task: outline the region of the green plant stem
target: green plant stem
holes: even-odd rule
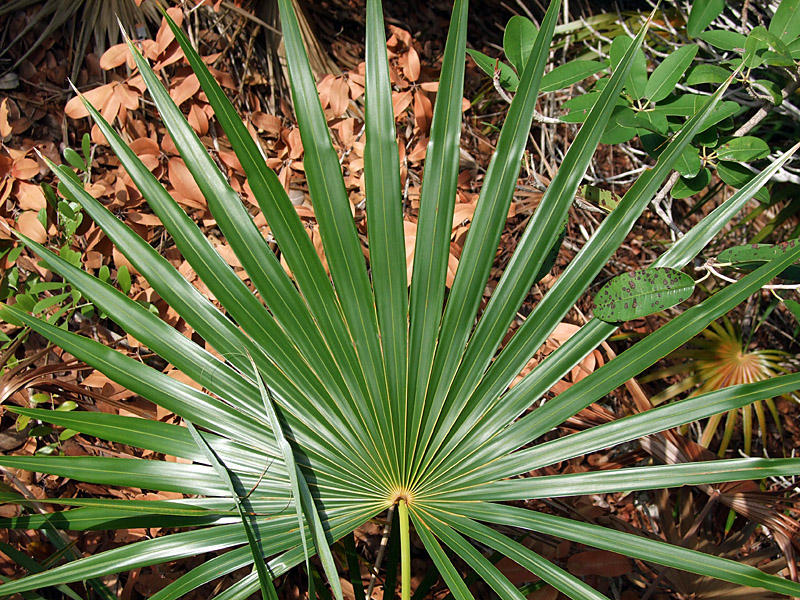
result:
[[[409,517],[407,505],[404,499],[398,500],[401,552],[401,600],[410,600],[411,561],[410,556],[410,550]]]

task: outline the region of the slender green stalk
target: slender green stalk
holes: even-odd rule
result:
[[[411,561],[410,556],[410,552],[409,515],[407,505],[405,500],[401,498],[398,502],[398,508],[400,531],[401,555],[401,600],[410,600],[410,581],[411,577],[410,566]]]

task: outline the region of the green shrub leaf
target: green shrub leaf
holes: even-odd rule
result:
[[[519,83],[519,77],[510,66],[501,61],[498,61],[474,49],[467,49],[466,51],[486,74],[493,78],[496,65],[500,72],[500,77],[499,81],[501,86],[508,91],[515,92]]]
[[[734,161],[747,162],[768,156],[770,151],[767,143],[760,138],[753,136],[744,136],[742,137],[733,138],[721,143],[716,150],[717,155],[720,159]]]
[[[670,192],[672,197],[678,199],[685,198],[699,193],[709,185],[711,178],[711,172],[706,168],[700,171],[696,176],[690,178],[682,177],[675,184]]]
[[[788,43],[797,39],[800,34],[800,0],[782,0],[777,9],[769,26],[769,32],[776,36],[783,42]]]
[[[594,315],[605,322],[620,322],[642,317],[676,305],[686,300],[693,292],[695,285],[693,279],[680,271],[664,267],[637,270],[617,276],[601,288],[595,297]]]
[[[722,83],[727,80],[731,73],[730,69],[713,64],[700,64],[690,68],[687,72],[685,81],[687,85],[697,85],[709,83]]]
[[[543,76],[541,88],[541,92],[549,92],[561,89],[583,80],[592,75],[606,68],[604,64],[598,61],[586,60],[575,60],[555,68],[551,71]]]
[[[698,46],[690,45],[682,46],[673,52],[658,65],[649,78],[645,91],[645,95],[651,102],[657,102],[665,98],[673,91],[675,86],[688,68],[698,51]]]
[[[504,32],[503,43],[504,53],[518,74],[521,74],[524,69],[533,47],[538,33],[536,25],[528,18],[518,15],[513,15],[509,21]]]
[[[779,244],[754,244],[739,246],[727,249],[719,254],[716,261],[729,265],[734,268],[749,271],[759,267],[768,262],[785,254],[794,248],[799,242],[793,240]],[[777,276],[782,278],[800,282],[800,267],[792,265]]]
[[[746,38],[743,34],[731,31],[723,30],[713,30],[701,33],[698,37],[704,41],[717,48],[722,50],[731,51],[735,50],[740,51],[744,50]]]
[[[687,26],[687,32],[690,38],[696,37],[715,19],[721,14],[725,6],[724,0],[700,0],[692,3],[692,7],[689,16]]]
[[[720,161],[717,165],[717,173],[721,180],[728,185],[739,190],[755,177],[755,174],[744,166],[734,162]],[[769,192],[766,188],[762,188],[753,196],[763,203],[769,202],[770,196]]]

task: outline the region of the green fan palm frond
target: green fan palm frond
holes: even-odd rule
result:
[[[166,260],[83,189],[63,166],[52,165],[66,195],[78,203],[154,289],[217,354],[189,340],[132,299],[30,240],[21,239],[46,264],[130,334],[199,385],[197,389],[88,338],[60,329],[9,306],[1,310],[120,384],[185,419],[188,428],[103,413],[16,410],[94,436],[182,458],[190,462],[163,463],[102,457],[0,457],[0,465],[66,476],[88,482],[179,492],[185,499],[153,502],[114,500],[58,500],[71,510],[1,520],[4,525],[23,528],[54,526],[75,531],[162,526],[186,530],[123,546],[0,585],[1,596],[224,550],[163,588],[154,599],[178,598],[220,576],[251,565],[253,572],[217,596],[226,599],[276,595],[271,580],[317,553],[338,599],[342,594],[329,546],[387,508],[398,505],[403,597],[410,597],[410,529],[412,525],[457,600],[471,597],[450,557],[457,554],[505,600],[522,595],[469,541],[478,542],[512,559],[573,599],[604,598],[599,592],[494,528],[497,524],[564,538],[669,567],[789,595],[800,595],[800,586],[747,565],[598,526],[508,505],[503,501],[691,485],[800,474],[800,459],[753,459],[696,464],[661,465],[537,478],[514,478],[522,473],[800,388],[800,375],[786,375],[705,394],[533,447],[530,443],[691,339],[798,258],[800,246],[689,309],[552,400],[520,418],[531,405],[615,330],[614,324],[593,319],[512,388],[510,384],[619,247],[721,95],[724,85],[674,138],[593,235],[510,341],[497,351],[559,233],[646,31],[632,43],[569,149],[484,312],[479,307],[514,190],[559,9],[555,0],[543,20],[492,157],[450,294],[445,293],[453,208],[456,194],[467,25],[467,0],[456,0],[446,45],[423,181],[413,273],[407,288],[400,174],[380,0],[367,0],[365,188],[370,258],[368,269],[290,0],[279,0],[293,97],[305,152],[304,166],[330,272],[326,271],[282,185],[224,94],[180,28],[169,21],[247,175],[248,182],[292,274],[288,276],[243,205],[135,46],[130,49],[171,137],[205,198],[218,226],[250,277],[251,291],[101,115],[86,103],[92,117],[182,254],[219,304],[211,303]],[[787,154],[720,206],[660,257],[655,266],[680,269],[688,264],[786,160]],[[25,504],[25,499],[4,492],[3,500]]]

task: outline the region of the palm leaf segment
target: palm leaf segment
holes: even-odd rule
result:
[[[157,292],[220,354],[221,359],[185,338],[135,302],[28,239],[22,241],[124,329],[203,386],[203,393],[117,352],[8,307],[4,311],[136,393],[183,417],[204,431],[98,413],[21,412],[95,436],[189,459],[193,465],[94,457],[2,457],[0,464],[102,483],[175,491],[191,497],[180,501],[151,502],[74,500],[70,511],[5,520],[6,525],[29,528],[50,525],[76,530],[153,526],[202,527],[108,551],[0,586],[5,595],[219,550],[227,550],[164,588],[155,598],[177,598],[215,578],[252,563],[257,555],[271,560],[219,596],[244,598],[312,553],[319,553],[329,578],[337,578],[328,546],[395,503],[400,503],[457,599],[471,597],[445,548],[459,555],[506,600],[522,594],[466,540],[476,540],[511,558],[572,598],[603,598],[595,590],[484,523],[510,525],[629,554],[659,564],[791,595],[800,595],[800,586],[743,565],[643,538],[497,503],[509,500],[718,482],[800,473],[800,461],[751,459],[527,479],[508,478],[540,467],[800,388],[797,374],[721,390],[528,449],[521,448],[683,344],[797,259],[800,247],[684,313],[541,408],[518,420],[519,415],[615,329],[594,319],[509,392],[508,385],[591,282],[627,234],[721,94],[721,90],[692,118],[609,216],[497,358],[496,351],[558,233],[645,31],[634,41],[569,150],[477,326],[473,325],[514,189],[560,4],[555,0],[544,19],[492,159],[452,289],[445,303],[445,280],[457,177],[467,13],[467,0],[455,0],[427,155],[410,294],[406,286],[399,169],[380,0],[368,0],[365,173],[371,274],[367,269],[340,171],[289,0],[279,0],[294,100],[305,152],[304,164],[330,270],[329,278],[282,186],[186,36],[170,22],[247,174],[249,183],[294,277],[290,280],[239,200],[134,45],[130,47],[171,136],[207,200],[211,212],[251,279],[255,294],[231,270],[197,228],[96,110],[87,108],[181,252],[225,310],[219,310],[149,246],[97,202],[58,165],[63,193],[77,200]],[[706,218],[659,259],[658,265],[680,268],[687,264],[780,166],[780,160]]]

